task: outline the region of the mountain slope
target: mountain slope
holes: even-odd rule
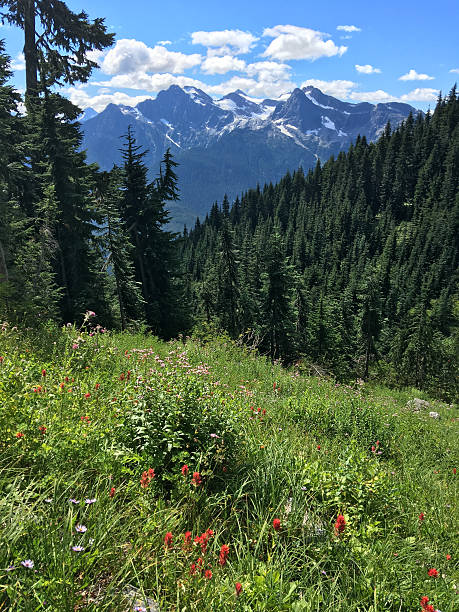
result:
[[[342,150],[346,150],[359,134],[366,136],[368,140],[376,140],[388,121],[397,125],[416,109],[408,105],[395,103],[373,105],[368,103],[350,104],[327,95],[312,87],[297,89],[278,100],[256,100],[237,90],[216,101],[199,89],[173,85],[153,99],[142,102],[135,108],[110,104],[104,111],[93,117],[89,114],[83,124],[84,137],[83,146],[87,151],[89,162],[98,162],[103,169],[110,169],[114,163],[120,163],[121,138],[129,125],[133,125],[138,144],[149,150],[146,160],[153,176],[166,149],[170,148],[179,165],[178,172],[182,200],[170,206],[176,224],[193,221],[195,214],[205,214],[213,202],[226,192],[231,200],[253,184],[278,181],[288,170],[294,170],[300,166],[307,169],[315,165],[317,159],[325,160]]]

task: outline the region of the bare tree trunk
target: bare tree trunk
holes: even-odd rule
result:
[[[25,37],[24,52],[26,67],[26,97],[33,99],[37,96],[38,88],[37,78],[38,64],[35,24],[35,0],[24,0],[24,33]]]
[[[0,241],[0,282],[8,282],[9,278],[5,255],[2,243]]]

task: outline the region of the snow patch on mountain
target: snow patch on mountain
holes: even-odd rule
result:
[[[322,116],[321,118],[323,126],[328,129],[332,130],[337,131],[335,125],[335,124],[330,118],[326,116]]]

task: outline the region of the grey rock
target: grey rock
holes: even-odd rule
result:
[[[415,412],[419,412],[424,410],[428,410],[430,408],[430,404],[426,400],[418,399],[420,398],[415,398],[413,399],[408,401],[406,405],[407,408]]]
[[[125,595],[128,605],[124,612],[135,612],[133,611],[142,612],[160,612],[159,605],[152,599],[143,595],[140,589],[137,588],[130,585],[127,585],[123,590],[123,594]]]
[[[429,417],[436,419],[438,419],[440,418],[440,414],[438,412],[432,411],[430,412],[429,413]]]

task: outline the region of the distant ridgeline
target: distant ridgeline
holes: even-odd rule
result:
[[[294,360],[302,357],[338,374],[367,376],[369,367],[376,368],[394,382],[428,388],[451,399],[457,391],[457,357],[459,353],[458,303],[459,169],[459,101],[454,87],[448,97],[439,101],[433,115],[411,117],[393,132],[388,126],[376,144],[359,137],[349,151],[304,174],[301,170],[283,177],[278,184],[250,190],[230,208],[226,197],[221,208],[215,204],[203,223],[197,221],[193,230],[185,234],[181,254],[190,280],[189,292],[196,317],[215,323],[235,338],[251,329],[250,340],[274,359]]]

